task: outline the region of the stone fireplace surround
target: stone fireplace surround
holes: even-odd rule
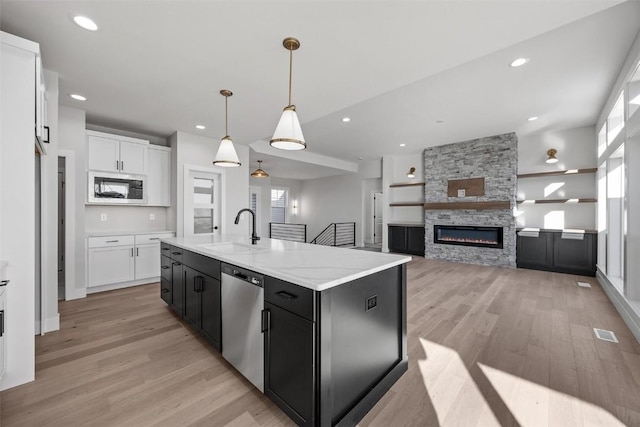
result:
[[[517,136],[513,133],[503,134],[446,145],[427,148],[424,152],[425,188],[425,204],[454,203],[443,209],[426,209],[424,214],[425,218],[425,258],[436,259],[474,264],[511,267],[516,267],[516,227],[513,209],[516,205],[517,167]],[[434,225],[479,226],[503,227],[503,245],[502,249],[458,245],[438,244],[434,243]],[[483,196],[447,197],[448,180],[466,179],[464,178],[484,178],[485,184]],[[511,208],[489,209],[455,209],[456,202],[508,202]]]

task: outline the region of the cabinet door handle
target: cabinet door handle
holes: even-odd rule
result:
[[[120,241],[118,240],[109,240],[104,243],[116,243]]]
[[[136,248],[136,256],[139,256],[139,248]]]
[[[204,278],[203,276],[199,276],[199,288],[198,292],[202,293],[204,289]]]
[[[131,257],[134,257],[134,248],[131,248]]]
[[[43,142],[48,143],[50,143],[50,127],[48,126],[44,126],[44,128],[46,131],[46,135],[47,135]]]
[[[0,310],[0,336],[1,338],[4,334],[4,310]]]
[[[166,266],[161,266],[161,269],[168,269],[171,267],[164,265]]]
[[[124,161],[119,162],[121,163],[121,171],[124,171]]]
[[[263,309],[261,313],[262,314],[261,319],[261,331],[262,333],[267,332],[270,328],[270,311],[267,309]]]
[[[0,282],[0,286],[5,286],[9,284],[10,282],[10,280],[3,280],[1,281]]]
[[[289,301],[291,301],[297,298],[297,296],[289,293],[285,291],[279,291],[274,294]]]
[[[119,166],[119,162],[117,159],[116,161],[116,170],[120,170]]]

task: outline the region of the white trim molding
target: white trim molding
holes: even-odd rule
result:
[[[596,275],[596,277],[602,288],[605,292],[635,337],[638,342],[640,342],[640,316],[638,313],[625,297],[621,294],[604,274],[598,268]]]

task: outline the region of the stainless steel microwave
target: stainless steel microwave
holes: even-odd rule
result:
[[[103,172],[91,171],[88,174],[88,203],[103,204],[147,204],[147,185],[146,176],[140,175],[116,174]]]

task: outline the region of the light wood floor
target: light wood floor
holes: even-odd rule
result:
[[[595,279],[519,269],[513,270],[418,259],[411,262],[408,269],[408,324],[409,370],[359,424],[363,426],[450,426],[537,425],[544,426],[619,425],[640,426],[640,348]],[[277,426],[292,425],[285,415],[229,366],[220,355],[177,319],[159,298],[159,285],[155,284],[91,295],[87,299],[60,303],[61,330],[36,339],[36,381],[0,394],[0,426],[184,426]],[[595,339],[592,327],[613,330],[620,341],[619,345]],[[592,289],[577,288],[576,279],[590,282]]]

